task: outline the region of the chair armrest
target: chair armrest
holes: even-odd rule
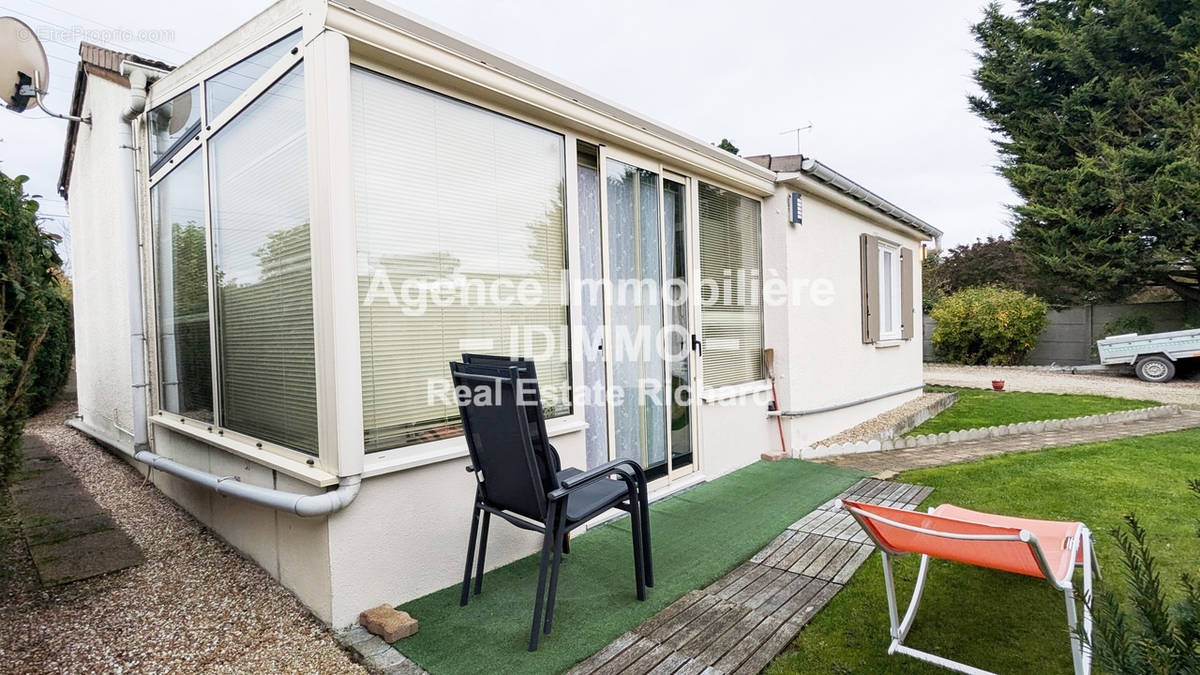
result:
[[[548,449],[548,458],[551,464],[551,471],[555,474],[562,470],[560,454],[554,446],[547,441],[545,445]]]
[[[606,479],[612,476],[618,476],[628,484],[631,489],[640,490],[646,486],[646,481],[643,469],[636,461],[629,459],[617,459],[577,475],[561,480],[561,487],[548,495],[549,499],[556,500],[565,497],[572,491],[598,480]]]

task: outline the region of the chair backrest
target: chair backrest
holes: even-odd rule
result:
[[[521,378],[518,367],[503,367],[452,362],[450,366],[455,393],[472,462],[481,476],[484,499],[493,506],[539,521],[545,520],[547,506],[546,491],[541,469],[532,445],[527,414],[518,398]]]
[[[877,545],[892,554],[914,553],[1041,578],[1049,578],[1039,561],[1036,540],[1029,533],[1017,528],[996,526],[940,516],[924,512],[900,509],[845,500],[841,503],[855,518]]]
[[[516,367],[520,378],[520,404],[526,414],[530,427],[530,435],[545,487],[548,493],[559,487],[557,471],[561,469],[558,465],[555,455],[550,449],[544,413],[540,398],[540,392],[534,360],[517,357],[464,353],[462,357],[463,363],[470,365],[480,365],[507,368]]]

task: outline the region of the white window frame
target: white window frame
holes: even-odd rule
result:
[[[901,247],[891,242],[879,240],[878,245],[878,272],[879,286],[877,290],[879,301],[879,329],[880,333],[879,341],[897,341],[902,339],[902,292]],[[888,297],[887,291],[889,286],[891,291],[891,317],[893,322],[891,326],[885,325],[884,319],[889,315],[883,304]],[[885,270],[884,262],[885,258],[884,253],[891,253],[891,270]]]

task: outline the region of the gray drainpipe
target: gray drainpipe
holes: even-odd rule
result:
[[[905,388],[847,402],[819,408],[800,410],[768,411],[768,417],[797,417],[834,411],[894,396],[924,388],[924,383]]]
[[[148,415],[145,324],[140,249],[136,169],[137,157],[135,122],[145,109],[148,83],[147,70],[125,61],[121,69],[130,81],[130,102],[122,112],[119,147],[122,159],[121,180],[129,182],[121,191],[126,222],[126,276],[131,337],[130,341],[133,429],[133,447],[108,438],[79,419],[68,420],[69,425],[151,467],[231,497],[305,517],[326,515],[343,509],[355,499],[359,491],[361,474],[342,477],[336,489],[312,496],[250,485],[233,476],[221,476],[198,470],[150,451],[148,439]]]

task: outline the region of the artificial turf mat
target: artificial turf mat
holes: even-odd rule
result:
[[[431,673],[547,673],[564,671],[692,590],[705,587],[746,560],[796,520],[857,481],[863,473],[828,465],[787,459],[779,462],[760,462],[651,505],[655,583],[644,602],[636,601],[631,540],[628,518],[609,523],[571,540],[571,552],[562,562],[552,634],[543,636],[538,652],[528,652],[539,556],[530,556],[485,574],[482,595],[472,596],[468,607],[459,607],[460,585],[451,586],[400,606],[420,621],[420,632],[395,644],[404,654]],[[500,519],[492,518],[491,536],[493,543],[517,530]]]

